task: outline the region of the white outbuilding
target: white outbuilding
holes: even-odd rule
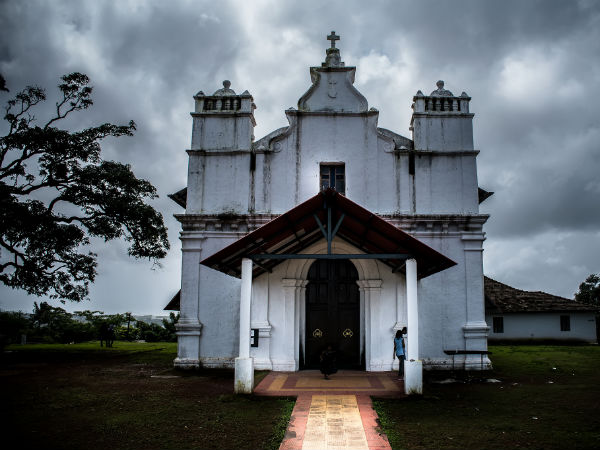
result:
[[[479,213],[479,204],[488,193],[478,188],[476,159],[468,94],[453,95],[440,80],[430,96],[418,91],[412,100],[411,139],[377,126],[379,114],[354,86],[356,67],[346,67],[334,42],[340,38],[332,32],[324,63],[310,69],[311,85],[295,107],[284,111],[290,125],[254,140],[254,101],[248,90],[236,95],[228,80],[213,94],[196,93],[187,187],[171,197],[186,209],[184,214],[175,215],[182,225],[182,273],[176,367],[236,367],[236,392],[252,390],[252,369],[292,371],[316,367],[321,350],[330,344],[337,353],[338,367],[387,372],[394,368],[393,335],[407,326],[406,392],[420,392],[422,368],[451,368],[453,363],[474,371],[488,367],[482,260],[483,226],[489,216]]]
[[[526,291],[518,289],[497,281],[488,277],[484,277],[486,312],[486,321],[490,327],[489,341],[514,342],[559,341],[590,343],[597,342],[597,332],[596,317],[599,311],[597,307],[540,291]]]

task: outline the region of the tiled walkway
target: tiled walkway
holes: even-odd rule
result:
[[[316,370],[306,370],[297,372],[270,372],[255,389],[255,393],[259,395],[292,396],[303,394],[362,394],[387,397],[403,396],[403,383],[397,379],[396,373],[388,372],[341,371],[331,376],[329,380],[325,380],[320,372]]]
[[[391,448],[385,435],[379,433],[376,414],[372,407],[370,395],[385,396],[403,396],[402,383],[395,378],[395,374],[343,371],[332,376],[330,380],[324,380],[318,371],[304,371],[289,373],[270,373],[257,387],[255,391],[257,395],[298,395],[297,400],[280,450],[318,450],[339,449],[390,450]]]

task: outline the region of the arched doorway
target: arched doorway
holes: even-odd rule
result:
[[[359,273],[350,260],[328,260],[316,260],[311,266],[307,276],[306,296],[305,353],[305,368],[319,368],[319,356],[323,349],[330,345],[337,351],[337,368],[354,369],[361,369],[360,328],[360,296],[357,282]]]

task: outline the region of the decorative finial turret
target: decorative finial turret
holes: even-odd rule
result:
[[[437,81],[436,85],[438,89],[433,91],[430,95],[430,96],[435,97],[453,97],[453,95],[451,91],[444,89],[444,81],[442,80],[438,80],[440,81]]]
[[[413,133],[413,148],[422,150],[435,151],[470,151],[474,149],[473,145],[472,122],[473,115],[469,110],[470,97],[464,93],[459,97],[455,97],[452,92],[444,88],[444,81],[440,80],[436,82],[437,88],[428,96],[423,95],[423,92],[419,90],[413,98],[413,113],[411,121],[411,129]]]
[[[335,41],[340,40],[340,36],[335,34],[335,31],[332,31],[330,35],[327,36],[327,40],[331,41],[331,47],[326,49],[326,59],[324,63],[322,63],[322,67],[343,67],[346,65],[341,60],[339,49],[335,47]]]
[[[213,95],[216,96],[223,96],[236,95],[235,90],[234,92],[231,88],[230,90],[231,82],[228,80],[224,80],[223,83],[223,88],[216,91]]]
[[[437,89],[431,92],[430,96],[424,96],[420,89],[413,98],[413,108],[415,113],[448,112],[463,114],[464,113],[469,114],[469,102],[471,99],[464,91],[460,97],[455,97],[452,92],[444,88],[444,81],[440,80],[436,82]]]

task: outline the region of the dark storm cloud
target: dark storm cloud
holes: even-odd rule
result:
[[[148,4],[128,2],[113,3],[7,2],[0,4],[2,21],[0,41],[4,43],[0,57],[0,70],[5,76],[13,94],[26,84],[37,84],[46,88],[49,99],[36,115],[41,119],[52,112],[57,93],[55,87],[61,74],[78,71],[89,74],[94,88],[94,107],[73,117],[67,123],[75,129],[105,122],[124,123],[134,118],[138,128],[135,137],[107,140],[103,146],[104,157],[131,164],[136,174],[151,181],[158,189],[161,198],[152,203],[163,213],[170,230],[172,249],[161,270],[151,271],[148,263],[131,261],[126,255],[126,246],[121,243],[99,244],[93,249],[99,254],[99,277],[91,292],[91,299],[100,300],[100,306],[112,312],[130,308],[140,313],[160,311],[167,297],[177,290],[180,266],[177,235],[179,226],[171,214],[181,211],[166,195],[185,186],[187,156],[184,151],[189,145],[191,126],[189,112],[193,106],[192,96],[203,85],[215,86],[223,68],[234,64],[241,39],[237,18],[219,11],[207,12],[190,4]],[[1,299],[12,298],[25,301],[25,293],[3,289]],[[162,290],[160,295],[153,294],[158,285]],[[140,282],[131,284],[132,278]]]
[[[380,125],[408,136],[412,97],[419,88],[428,95],[440,77],[457,96],[465,90],[472,98],[480,186],[497,193],[482,205],[482,213],[488,213],[485,271],[519,287],[545,289],[569,297],[588,273],[600,271],[600,262],[586,253],[586,249],[600,249],[597,232],[600,221],[600,148],[600,103],[595,99],[600,81],[600,3],[593,1],[375,1],[288,2],[278,1],[67,2],[15,1],[0,2],[0,69],[13,93],[26,84],[38,84],[48,89],[47,111],[51,111],[59,75],[73,71],[87,72],[94,86],[94,107],[72,119],[68,125],[79,128],[103,122],[124,123],[133,118],[139,127],[135,137],[110,140],[103,145],[104,157],[130,163],[138,176],[151,180],[162,196],[154,204],[165,215],[173,247],[161,270],[151,271],[148,264],[127,259],[122,242],[96,248],[100,255],[100,276],[91,293],[96,306],[112,311],[157,312],[179,285],[179,225],[171,216],[182,211],[165,196],[185,185],[193,96],[199,90],[212,94],[226,77],[238,93],[248,88],[256,101],[257,139],[287,123],[284,113],[310,86],[309,66],[321,64],[328,44],[325,38],[333,28],[343,39],[337,43],[347,64],[357,66],[356,86],[380,112]],[[9,298],[23,301],[24,296],[0,287],[3,308]]]
[[[600,222],[600,186],[598,179],[600,165],[597,161],[593,164],[577,168],[572,172],[570,167],[541,170],[535,167],[528,170],[524,168],[515,173],[514,185],[506,187],[496,194],[496,198],[490,200],[489,209],[493,211],[494,218],[487,229],[489,235],[500,238],[513,236],[518,237],[528,237],[548,230],[561,231],[575,231],[598,230]]]

